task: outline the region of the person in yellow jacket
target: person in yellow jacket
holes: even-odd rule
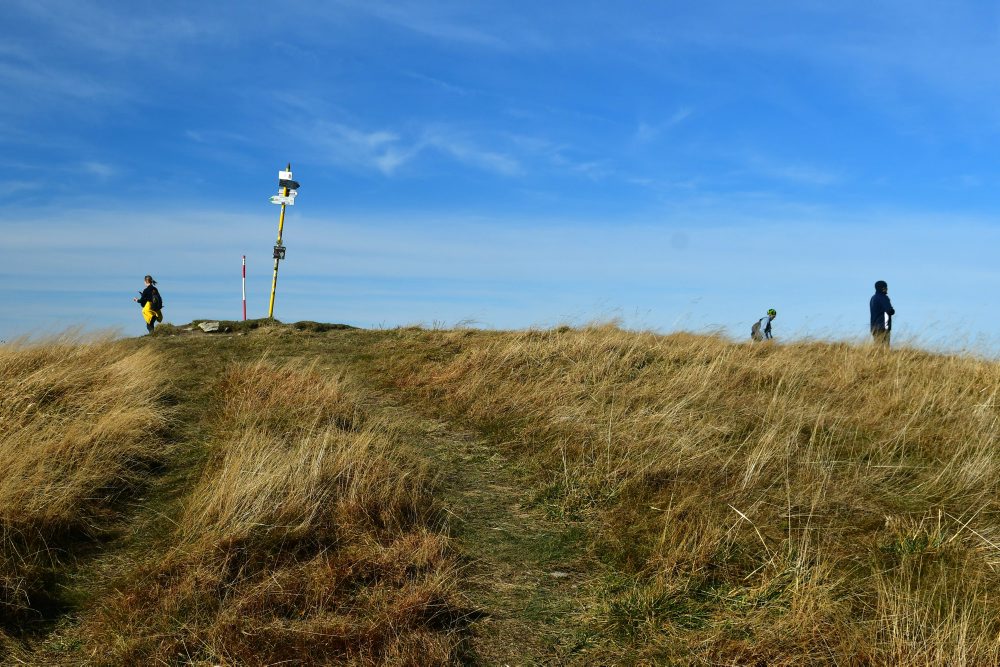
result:
[[[156,286],[157,282],[149,275],[144,276],[145,286],[139,297],[132,299],[144,308],[142,311],[148,333],[152,335],[156,323],[163,320],[162,313],[163,301]]]

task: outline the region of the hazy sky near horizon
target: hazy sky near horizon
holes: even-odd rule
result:
[[[265,3],[6,1],[0,33],[0,203],[3,207],[0,338],[51,332],[76,325],[144,332],[134,297],[146,272],[159,279],[168,321],[240,317],[240,256],[247,255],[249,317],[266,316],[278,211],[268,200],[287,161],[302,184],[296,205],[288,210],[275,314],[279,319],[343,322],[362,327],[473,322],[486,327],[515,328],[620,317],[628,327],[723,331],[743,339],[752,321],[774,306],[778,337],[865,337],[872,282],[887,279],[898,314],[895,333],[929,345],[1000,350],[996,249],[1000,240],[1000,6],[987,2],[552,3],[341,0],[279,7]]]

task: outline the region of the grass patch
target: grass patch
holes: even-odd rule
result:
[[[322,323],[311,321],[298,321],[291,325],[293,329],[300,331],[304,331],[316,333],[324,333],[330,331],[357,330],[357,328],[346,324],[330,323]]]
[[[279,320],[266,318],[257,318],[259,319],[239,320],[216,320],[198,319],[194,320],[189,324],[182,327],[175,327],[166,330],[162,324],[158,329],[162,329],[164,334],[173,333],[180,333],[190,328],[194,328],[199,331],[198,325],[207,322],[219,322],[219,331],[234,333],[247,333],[261,328],[280,327],[285,326]]]
[[[218,381],[217,390],[223,402],[216,424],[214,451],[179,520],[172,550],[129,575],[84,629],[109,664],[143,664],[178,661],[247,664],[327,664],[336,660],[364,664],[447,664],[454,660],[459,648],[459,612],[454,559],[447,537],[433,529],[437,521],[427,472],[395,443],[391,426],[366,414],[344,381],[299,364],[281,365],[263,361],[233,364]]]
[[[61,561],[71,558],[82,543],[91,543],[112,520],[117,499],[140,483],[146,468],[163,455],[162,433],[170,415],[161,402],[162,360],[152,349],[132,350],[120,342],[63,338],[32,344],[0,346],[0,506],[0,624],[15,634],[27,624],[44,619],[59,602],[56,587],[61,571]]]
[[[502,332],[398,330],[386,333],[376,348],[381,371],[417,402],[475,427],[540,471],[534,499],[551,514],[595,522],[593,549],[630,585],[604,587],[590,616],[593,626],[611,629],[623,651],[639,660],[668,655],[704,662],[956,664],[1000,663],[1000,625],[989,601],[1000,594],[997,490],[1000,486],[1000,364],[966,357],[820,343],[773,346],[737,345],[720,338],[682,334],[663,336],[596,326],[577,330]],[[933,529],[916,517],[941,517]]]

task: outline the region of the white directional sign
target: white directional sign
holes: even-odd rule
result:
[[[292,171],[279,171],[278,176],[279,180],[292,180]]]
[[[270,199],[271,202],[275,204],[279,204],[294,205],[295,201],[295,197],[291,196],[273,195]]]

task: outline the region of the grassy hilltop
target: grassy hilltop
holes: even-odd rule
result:
[[[971,358],[835,344],[743,345],[713,337],[625,332],[612,326],[517,332],[405,329],[367,332],[304,322],[289,326],[233,326],[229,334],[200,334],[167,327],[152,338],[0,346],[0,664],[393,664],[988,665],[1000,663],[1000,574],[1000,437],[1000,364]]]

